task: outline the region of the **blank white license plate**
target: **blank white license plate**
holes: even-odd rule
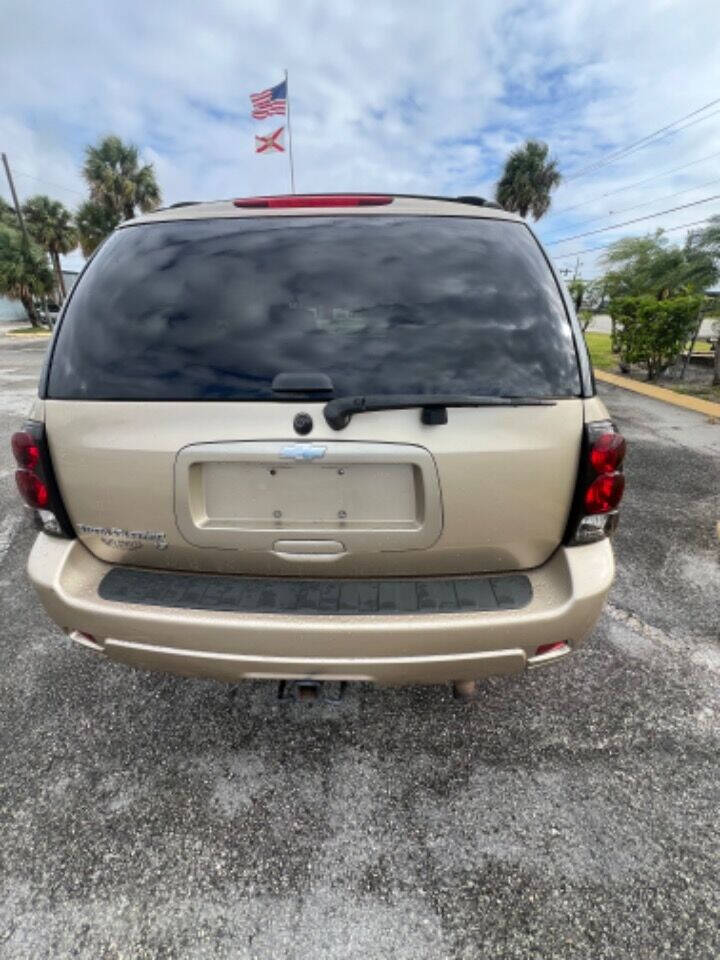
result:
[[[202,485],[206,515],[210,524],[227,523],[239,528],[255,528],[280,520],[285,524],[364,527],[395,526],[417,522],[416,470],[412,464],[372,463],[353,463],[348,465],[305,463],[284,464],[235,461],[225,463],[208,461],[202,464]]]

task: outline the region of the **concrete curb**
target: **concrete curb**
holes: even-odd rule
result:
[[[720,404],[710,401],[678,393],[671,390],[643,382],[636,381],[630,378],[595,369],[595,376],[597,380],[650,397],[657,400],[691,410],[709,417],[720,418]]]

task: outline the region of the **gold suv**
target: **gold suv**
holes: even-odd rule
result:
[[[223,679],[270,678],[293,681],[462,682],[559,662],[586,638],[599,616],[614,573],[610,540],[622,494],[624,443],[597,396],[584,342],[566,292],[534,235],[524,221],[481,199],[354,194],[276,196],[178,205],[125,222],[99,249],[77,282],[58,322],[30,419],[13,438],[19,490],[41,527],[29,559],[29,575],[48,614],[79,643],[112,659],[142,667]]]

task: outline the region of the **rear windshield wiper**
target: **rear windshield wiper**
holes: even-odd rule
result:
[[[354,396],[337,398],[329,401],[324,408],[325,418],[329,426],[335,430],[340,430],[346,427],[354,414],[375,411],[403,409],[418,407],[422,408],[421,421],[427,425],[436,425],[448,423],[447,408],[454,407],[501,407],[554,406],[556,401],[550,399],[492,396],[450,395],[434,395],[412,394],[414,395],[376,396]]]

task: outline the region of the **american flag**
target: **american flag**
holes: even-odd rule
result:
[[[276,86],[267,89],[255,94],[250,95],[252,106],[252,117],[255,119],[265,119],[273,115],[278,115],[285,116],[286,112],[287,94],[287,81],[284,80]]]

